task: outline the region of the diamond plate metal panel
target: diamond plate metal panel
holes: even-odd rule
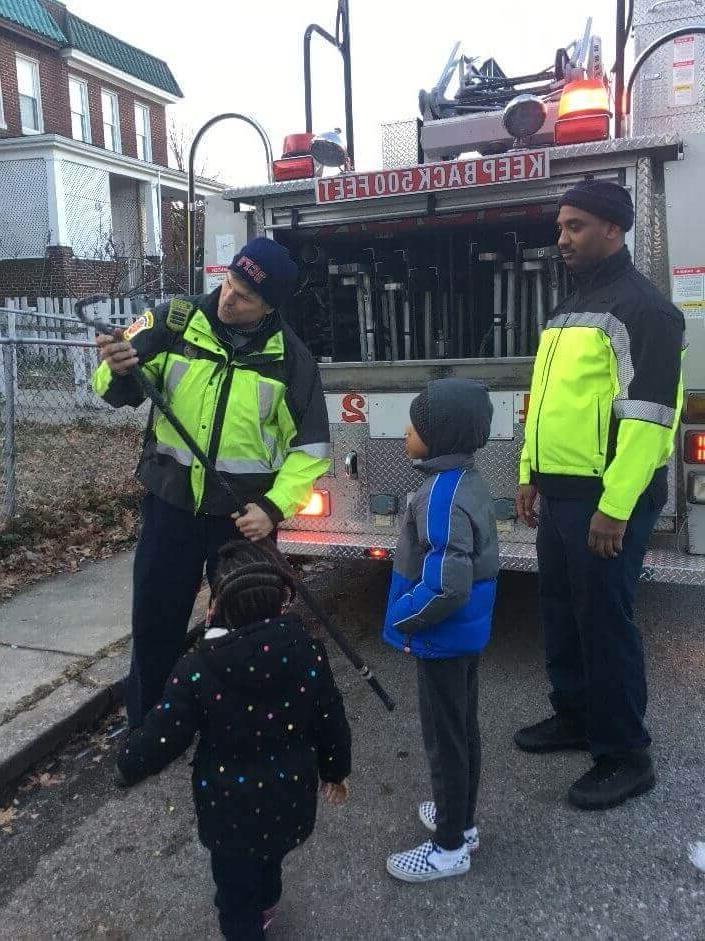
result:
[[[287,555],[325,557],[343,560],[364,558],[369,548],[387,548],[393,558],[396,539],[377,535],[369,537],[337,533],[318,535],[311,533],[289,533],[280,535],[278,543],[280,550]],[[641,577],[643,581],[674,584],[697,587],[705,587],[705,556],[689,556],[674,550],[653,550],[647,552]],[[535,546],[530,544],[512,544],[500,539],[499,551],[501,569],[528,572],[538,572],[538,567]]]
[[[665,192],[654,193],[654,216],[652,233],[653,281],[655,285],[667,298],[670,294],[670,273],[668,259],[668,250],[666,234],[667,230],[666,223],[666,199]]]
[[[702,110],[658,116],[650,118],[645,118],[640,126],[645,133],[655,127],[665,127],[672,133],[684,136],[705,131],[705,116]]]
[[[417,165],[419,161],[418,128],[418,119],[410,119],[401,121],[383,122],[380,126],[382,142],[382,169],[395,168],[403,168]]]
[[[634,12],[633,21],[635,29],[648,25],[658,26],[660,34],[666,31],[663,24],[670,25],[672,21],[679,21],[683,18],[691,19],[696,15],[705,15],[705,3],[701,0],[634,0]]]
[[[368,425],[331,425],[334,467],[332,475],[322,478],[316,486],[329,491],[331,499],[331,516],[327,518],[297,518],[282,525],[282,533],[297,532],[314,534],[341,533],[370,538],[375,546],[381,537],[396,538],[409,494],[419,487],[423,479],[406,456],[404,442],[400,439],[370,439]],[[487,482],[493,499],[515,499],[518,463],[524,436],[524,424],[515,423],[513,440],[492,441],[477,454],[477,466]],[[673,532],[675,528],[677,482],[674,456],[668,470],[669,494],[668,501],[656,526],[657,531]],[[391,525],[379,525],[371,513],[369,503],[371,494],[392,494],[397,497],[399,513],[390,519]],[[501,521],[500,528],[503,540],[510,544],[534,543],[535,532],[520,524]],[[348,479],[345,474],[345,456],[354,451],[358,457],[358,479]]]
[[[400,514],[405,510],[407,493],[417,490],[424,477],[418,473],[406,455],[404,441],[397,439],[370,439],[367,444],[367,464],[370,493],[395,493],[399,498]]]
[[[675,100],[673,76],[674,48],[672,43],[668,43],[653,53],[643,66],[637,79],[634,91],[633,114],[633,131],[638,135],[661,131],[685,133],[705,130],[705,102],[703,97],[705,85],[705,36],[697,34],[694,43],[695,60],[694,101],[685,105],[677,105]],[[634,30],[636,55],[640,54],[656,40],[672,29],[693,24],[699,19],[690,12],[690,16],[663,19],[639,26]]]
[[[650,280],[653,280],[653,241],[652,236],[654,221],[654,190],[653,161],[648,158],[640,158],[637,163],[637,187],[635,203],[635,254],[634,261],[636,266],[642,274]]]
[[[353,534],[340,532],[324,533],[281,531],[277,543],[280,550],[287,555],[321,556],[342,559],[351,559],[364,557],[368,548],[388,548],[392,556],[396,543],[396,534]]]
[[[232,200],[280,195],[285,196],[291,194],[309,193],[313,196],[315,192],[315,182],[309,179],[262,184],[253,186],[236,187],[227,189],[223,192],[223,198]]]
[[[405,453],[404,441],[396,439],[374,439],[367,443],[369,492],[395,493],[404,499],[400,506],[405,506],[407,494],[418,488],[423,478],[413,467]],[[478,468],[487,481],[493,498],[507,497],[513,499],[516,491],[518,462],[523,440],[523,426],[515,426],[515,440],[507,441],[492,441],[476,455]]]
[[[636,138],[632,137],[627,137],[600,142],[593,142],[550,149],[551,164],[577,158],[604,155],[608,156],[633,152],[637,154],[642,151],[656,151],[666,148],[678,147],[680,141],[677,135],[661,131],[646,135],[640,135]]]
[[[329,490],[331,501],[331,517],[324,518],[299,517],[283,525],[282,530],[306,531],[321,533],[328,531],[348,533],[361,533],[372,529],[369,508],[369,491],[367,474],[366,445],[369,439],[368,425],[334,424],[331,428],[333,463],[332,474],[319,480],[317,488]],[[345,457],[353,451],[358,455],[358,479],[348,479],[345,472]]]
[[[262,202],[258,202],[255,207],[255,234],[259,237],[266,237],[266,221],[264,207]]]

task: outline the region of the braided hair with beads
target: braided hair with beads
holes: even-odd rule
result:
[[[217,619],[224,626],[231,629],[278,616],[295,598],[296,590],[292,579],[274,563],[272,558],[255,544],[245,539],[239,539],[225,544],[218,553],[218,565],[212,591],[212,602]]]

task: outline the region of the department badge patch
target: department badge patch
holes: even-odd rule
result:
[[[154,316],[152,312],[147,310],[131,324],[126,329],[123,334],[124,340],[130,340],[145,330],[153,328],[154,324]]]

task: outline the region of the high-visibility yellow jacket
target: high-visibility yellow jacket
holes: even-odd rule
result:
[[[184,333],[169,328],[169,304],[145,312],[126,332],[138,354],[141,369],[165,394],[178,418],[246,502],[257,502],[277,522],[293,515],[309,501],[315,479],[326,473],[330,465],[329,425],[318,367],[310,352],[275,312],[245,346],[235,350],[217,325],[217,291],[211,296],[188,298],[194,306]],[[137,473],[145,487],[168,503],[196,512],[221,515],[233,513],[232,499],[205,470],[164,416],[156,412],[151,419]],[[102,363],[93,375],[93,388],[108,404],[139,406],[144,398],[134,377],[117,377]]]
[[[534,368],[520,469],[520,483],[536,482],[541,493],[548,496],[599,496],[599,509],[613,518],[628,520],[640,496],[659,474],[665,488],[665,467],[672,453],[683,397],[681,366],[684,332],[683,315],[634,268],[626,247],[582,280],[577,290],[556,308],[542,335]]]

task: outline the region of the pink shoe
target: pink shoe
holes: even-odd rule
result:
[[[262,915],[263,919],[263,931],[266,932],[271,925],[275,917],[277,909],[276,904],[270,908],[263,911]]]

